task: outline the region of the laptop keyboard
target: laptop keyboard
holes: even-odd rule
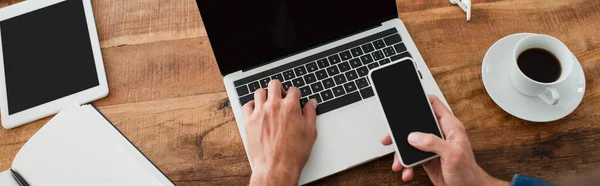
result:
[[[309,57],[280,66],[234,82],[239,100],[242,105],[254,99],[254,92],[258,89],[267,87],[269,82],[274,79],[281,81],[283,86],[286,91],[290,86],[298,87],[302,95],[300,101],[302,107],[311,99],[316,99],[318,103],[317,114],[319,115],[374,96],[374,94],[367,76],[370,70],[380,66],[405,57],[412,57],[406,48],[397,30],[393,28],[352,42],[317,54]]]

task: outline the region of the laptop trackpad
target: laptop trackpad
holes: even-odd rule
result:
[[[378,101],[375,97],[331,112],[317,117],[317,126],[318,136],[310,158],[302,173],[300,180],[300,184],[304,184],[358,165],[367,161],[393,152],[393,146],[386,147],[380,144],[380,139],[388,132],[384,115],[380,107],[377,106]]]

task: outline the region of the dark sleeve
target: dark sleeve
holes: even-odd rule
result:
[[[541,179],[530,177],[518,174],[515,174],[511,182],[510,186],[553,186],[553,184]]]

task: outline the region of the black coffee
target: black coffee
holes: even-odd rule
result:
[[[548,51],[544,49],[538,48],[533,48],[523,51],[519,56],[517,60],[518,66],[523,73],[528,77],[533,80],[544,83],[550,83],[556,81],[560,78],[562,69],[559,61],[555,55]]]

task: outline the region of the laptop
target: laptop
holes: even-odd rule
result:
[[[386,147],[380,144],[380,140],[387,132],[386,120],[367,78],[369,70],[388,63],[408,57],[415,61],[422,75],[424,87],[428,94],[436,95],[447,104],[418,50],[401,20],[398,19],[396,0],[379,0],[375,1],[355,0],[286,0],[267,0],[257,1],[235,0],[197,0],[197,4],[221,73],[224,77],[224,82],[243,142],[247,152],[247,139],[242,111],[242,106],[253,99],[253,92],[260,88],[266,88],[269,82],[274,79],[280,80],[286,89],[292,86],[298,87],[302,95],[300,102],[303,106],[312,98],[317,99],[317,130],[319,134],[310,158],[301,175],[299,184],[305,184],[361,164],[393,152],[393,146]]]

